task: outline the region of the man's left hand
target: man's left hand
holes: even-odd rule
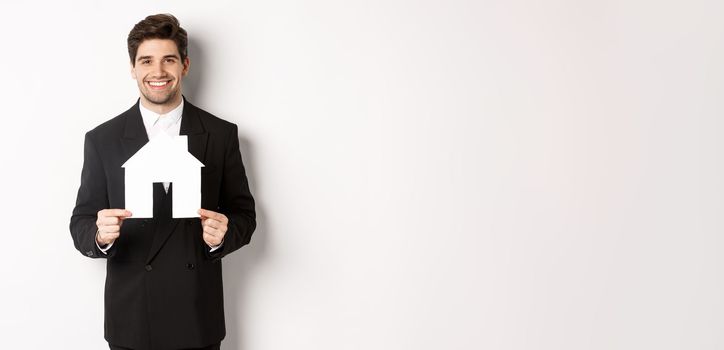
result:
[[[228,219],[225,215],[209,210],[203,209],[199,209],[198,213],[199,213],[203,230],[203,238],[207,245],[214,247],[219,245],[222,243],[228,228]]]

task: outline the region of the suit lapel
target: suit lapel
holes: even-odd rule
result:
[[[167,218],[169,219],[153,219],[157,221],[157,227],[149,253],[145,263],[149,264],[157,254],[163,246],[181,220],[177,219]],[[167,198],[166,201],[168,201],[172,198]],[[168,204],[170,207],[170,202]]]
[[[124,163],[132,156],[142,147],[148,142],[148,137],[144,126],[139,107],[140,99],[136,104],[127,111],[126,123],[124,128],[124,132],[121,138],[121,142],[124,152]]]
[[[188,151],[197,158],[200,162],[205,163],[205,157],[208,134],[205,130],[198,114],[198,109],[189,103],[184,98],[184,106],[180,129],[180,135],[187,135],[188,141]]]
[[[184,104],[181,121],[180,131],[180,135],[187,135],[188,141],[188,151],[204,164],[208,136],[198,115],[197,108],[184,99]],[[148,264],[153,259],[172,233],[181,219],[171,219],[171,221],[164,224],[160,225],[155,235],[146,263]],[[171,194],[170,198],[166,198],[166,200],[172,200],[172,190],[168,192]],[[199,209],[201,204],[199,202]]]

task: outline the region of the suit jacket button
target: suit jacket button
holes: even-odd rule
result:
[[[93,251],[90,250],[86,252],[86,255],[90,257],[94,255]]]
[[[190,270],[194,269],[195,267],[196,266],[192,263],[187,263],[186,267]]]
[[[150,265],[146,265],[145,267],[146,271],[150,271],[152,270],[152,266]]]

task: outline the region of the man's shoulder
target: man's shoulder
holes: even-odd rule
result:
[[[218,117],[213,114],[186,101],[185,103],[188,103],[190,108],[194,110],[206,130],[211,132],[218,131],[227,131],[233,128],[236,128],[236,124]]]
[[[87,135],[94,138],[98,138],[117,137],[121,135],[123,131],[126,124],[126,121],[133,108],[138,108],[136,104],[127,110],[112,118],[104,122],[87,132]]]

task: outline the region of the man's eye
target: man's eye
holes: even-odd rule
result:
[[[140,63],[145,64],[149,64],[150,62],[150,60],[142,60],[142,62]]]
[[[165,62],[170,63],[174,63],[175,61],[175,60],[170,58],[165,60],[167,61]]]

